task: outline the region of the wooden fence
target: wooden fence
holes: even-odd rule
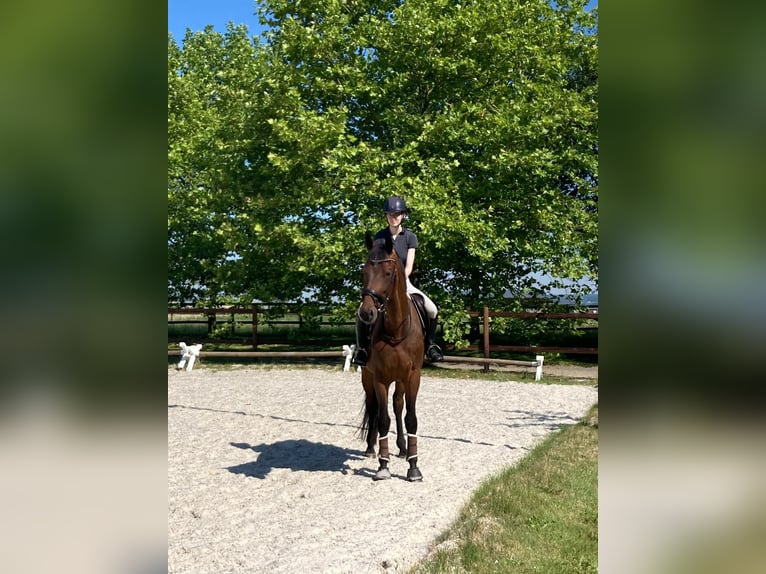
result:
[[[490,317],[501,317],[525,319],[561,319],[598,320],[598,312],[580,312],[572,313],[562,312],[558,313],[530,312],[517,312],[491,311],[485,306],[482,312],[472,311],[468,312],[471,317],[482,317],[483,331],[483,345],[484,357],[489,358],[491,349],[497,352],[512,352],[557,353],[598,355],[598,347],[574,347],[552,346],[490,345]]]
[[[258,332],[259,324],[264,322],[258,318],[266,313],[269,305],[253,304],[252,307],[200,308],[168,308],[168,324],[207,324],[207,340],[211,340],[215,329],[219,321],[219,317],[226,317],[226,323],[233,325],[251,324],[251,333],[250,340],[253,350],[257,350],[259,345]],[[288,311],[285,315],[296,315],[297,319],[292,320],[283,318],[265,321],[269,326],[278,325],[295,325],[301,328],[305,323],[303,314],[299,311]],[[355,322],[321,322],[320,325],[342,325],[353,326]],[[174,315],[189,316],[206,316],[205,320],[195,319],[175,319]],[[272,306],[287,307],[298,306],[295,304],[277,303]],[[250,317],[244,321],[235,319],[237,315]],[[312,341],[302,341],[302,344],[312,345]],[[317,339],[313,344],[323,344],[321,340]],[[289,341],[278,341],[278,343],[289,343]]]
[[[483,351],[484,358],[490,358],[491,352],[536,353],[557,353],[598,355],[598,347],[511,345],[491,344],[491,318],[498,317],[534,320],[545,319],[598,321],[598,312],[558,312],[552,313],[491,311],[485,306],[482,311],[468,311],[469,316],[481,319],[482,337],[481,344],[468,347],[468,351]],[[242,324],[252,324],[251,343],[253,350],[257,351],[259,343],[258,337],[259,315],[263,315],[267,310],[260,304],[254,304],[250,307],[206,308],[184,308],[168,309],[168,324],[207,324],[208,341],[213,332],[220,316],[226,316],[233,325]],[[268,320],[268,324],[296,325],[300,326],[304,323],[300,311],[290,311],[289,314],[297,314],[298,320]],[[175,315],[186,316],[206,316],[205,320],[196,319],[192,320],[175,319]],[[244,321],[235,319],[237,315],[251,317]],[[338,324],[353,326],[353,321]],[[301,344],[311,344],[307,340]],[[320,344],[321,340],[314,343]]]

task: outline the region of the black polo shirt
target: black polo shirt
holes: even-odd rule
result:
[[[406,269],[407,255],[409,248],[418,248],[418,240],[416,234],[403,226],[401,231],[393,242],[395,250],[402,264],[403,269]],[[386,227],[378,232],[375,236],[374,241],[376,242],[385,242],[387,237],[391,237],[391,233],[389,227]]]

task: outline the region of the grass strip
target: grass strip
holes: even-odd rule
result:
[[[457,521],[437,541],[429,556],[411,569],[410,574],[456,573],[567,574],[596,574],[598,570],[598,408],[596,404],[581,422],[556,432],[535,448],[515,466],[492,477],[477,490],[462,511]]]

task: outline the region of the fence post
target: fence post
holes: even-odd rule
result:
[[[252,346],[254,351],[258,350],[257,349],[258,343],[257,339],[258,321],[259,306],[258,303],[252,303]]]
[[[484,357],[488,359],[490,357],[489,326],[489,310],[487,306],[484,306],[483,311],[484,345]],[[483,369],[485,373],[489,371],[489,363],[485,361]]]
[[[207,316],[208,324],[208,336],[212,336],[213,333],[216,327],[216,321],[217,323],[215,311],[210,313],[209,312]]]

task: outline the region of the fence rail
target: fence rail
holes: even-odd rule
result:
[[[250,307],[232,307],[220,308],[216,307],[196,308],[168,308],[168,324],[207,324],[207,341],[214,340],[213,334],[220,316],[229,317],[228,323],[234,326],[248,324],[252,325],[250,340],[253,350],[257,351],[259,343],[258,337],[259,315],[267,314],[269,307],[295,307],[299,305],[292,303],[277,302],[270,304],[254,304]],[[272,319],[267,321],[267,325],[296,325],[301,328],[305,323],[303,316],[299,309],[287,311],[286,315],[296,315],[297,319],[293,320],[285,319]],[[196,316],[205,315],[207,319],[201,320],[177,320],[172,317],[175,315],[192,315]],[[326,322],[320,321],[320,325],[344,325],[353,326],[354,322]],[[236,319],[236,315],[244,315],[250,317],[248,320]],[[306,341],[302,344],[312,345],[311,341]],[[321,344],[320,340],[312,344]]]
[[[490,345],[490,318],[495,317],[530,319],[569,319],[598,320],[598,312],[568,313],[518,312],[492,311],[485,305],[481,314],[483,325],[483,345],[484,357],[488,359],[491,350],[512,352],[559,353],[566,353],[598,355],[598,347],[570,347],[550,346]],[[468,312],[473,316],[479,316],[479,312]]]
[[[556,353],[598,355],[598,347],[566,346],[505,345],[491,343],[491,318],[497,317],[533,320],[538,319],[553,319],[557,320],[574,319],[598,321],[598,311],[580,312],[538,312],[530,311],[522,312],[492,311],[486,305],[482,311],[467,311],[470,317],[480,318],[483,330],[481,344],[469,346],[466,350],[475,351],[483,351],[484,359],[491,359],[491,352],[544,353]],[[259,344],[258,336],[259,316],[264,314],[268,305],[254,304],[250,307],[208,308],[168,308],[168,324],[208,324],[206,341],[216,340],[212,337],[219,316],[226,316],[230,318],[228,322],[237,325],[252,324],[251,346],[256,352]],[[304,322],[300,309],[285,313],[297,315],[297,320],[267,320],[268,325],[295,325],[302,326]],[[186,316],[191,315],[206,316],[205,320],[174,319],[176,315]],[[320,321],[320,325],[340,325],[353,326],[354,322],[324,322]],[[236,319],[236,315],[250,316],[248,320]],[[222,352],[215,352],[233,357],[235,352]],[[310,345],[312,341],[302,341],[302,344]],[[275,305],[286,306],[283,302]],[[173,341],[178,338],[168,338]]]

